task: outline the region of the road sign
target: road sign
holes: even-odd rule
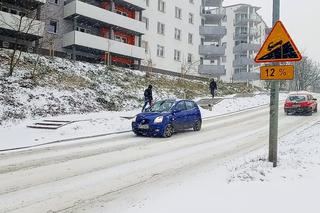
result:
[[[294,66],[292,65],[287,65],[285,66],[264,66],[260,67],[260,79],[263,80],[293,80],[294,78]]]
[[[303,58],[302,57],[300,53],[285,28],[281,21],[277,21],[274,26],[272,30],[262,46],[259,52],[255,58],[255,62],[259,63],[272,62],[295,61],[299,61]]]

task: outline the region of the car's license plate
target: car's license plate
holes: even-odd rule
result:
[[[293,107],[297,108],[297,107],[301,106],[298,104],[294,104]]]
[[[149,129],[149,125],[147,124],[141,125],[140,123],[139,128],[140,129]]]

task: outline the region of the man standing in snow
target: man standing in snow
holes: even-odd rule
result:
[[[214,80],[213,78],[212,81],[210,83],[210,89],[212,97],[213,98],[214,98],[215,92],[217,89],[217,85],[215,81]]]
[[[153,97],[152,94],[152,85],[147,86],[149,87],[144,91],[144,103],[145,101],[142,111],[143,113],[145,109],[146,107],[148,103],[150,107],[152,104]]]

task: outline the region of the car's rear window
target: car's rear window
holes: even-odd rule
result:
[[[289,100],[293,102],[299,102],[306,101],[306,96],[300,95],[296,95],[294,96],[289,96],[288,99]]]

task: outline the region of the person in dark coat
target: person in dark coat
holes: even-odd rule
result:
[[[210,83],[210,89],[212,97],[213,98],[214,98],[215,92],[217,89],[217,85],[215,81],[214,80],[213,78],[212,81]]]
[[[152,104],[153,97],[152,94],[152,85],[147,86],[149,87],[144,91],[144,103],[145,101],[143,108],[142,107],[142,112],[144,111],[148,103],[150,107]]]

